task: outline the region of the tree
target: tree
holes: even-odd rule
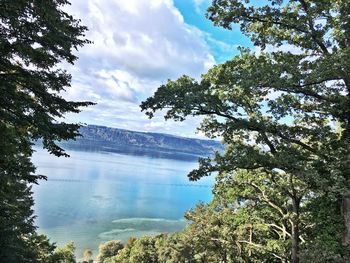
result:
[[[31,185],[46,177],[35,175],[35,168],[30,159],[32,154],[32,140],[42,139],[44,147],[51,153],[60,156],[68,156],[55,142],[71,139],[78,135],[79,124],[71,124],[58,120],[63,118],[65,113],[72,112],[79,112],[79,107],[91,105],[93,103],[67,101],[59,93],[70,86],[71,76],[65,70],[59,69],[58,64],[64,62],[73,64],[77,57],[73,54],[73,50],[89,42],[84,37],[84,32],[88,29],[80,25],[80,21],[74,18],[62,10],[63,6],[70,3],[65,0],[52,0],[48,1],[32,0],[27,1],[17,0],[1,0],[0,6],[0,138],[0,208],[2,212],[0,216],[0,257],[7,262],[36,262],[34,257],[31,261],[27,259],[33,251],[30,241],[35,235],[35,227],[33,221]]]
[[[210,204],[198,204],[195,208],[190,210],[185,214],[185,218],[190,221],[190,223],[183,233],[182,243],[188,244],[191,248],[193,256],[193,262],[242,262],[242,259],[236,245],[236,239],[233,231],[229,231],[235,227],[235,222],[231,212],[225,209],[219,209],[212,201]],[[228,220],[231,224],[225,224]]]
[[[117,255],[119,251],[123,249],[123,245],[121,242],[121,241],[112,240],[110,241],[109,241],[100,245],[99,248],[99,253],[97,257],[98,262],[102,263],[107,259]]]
[[[290,247],[293,237],[292,232],[293,226],[297,220],[301,232],[311,225],[306,219],[309,211],[301,207],[297,218],[293,211],[293,199],[305,194],[303,183],[294,178],[292,185],[286,178],[291,177],[281,172],[269,173],[262,170],[251,171],[240,170],[233,172],[223,172],[218,175],[213,191],[214,195],[213,201],[207,205],[200,204],[194,209],[186,213],[186,218],[192,222],[185,232],[191,238],[197,260],[201,258],[203,262],[289,262],[291,251]],[[297,237],[304,242],[306,233]],[[292,193],[293,189],[296,195],[289,195],[288,192]]]
[[[136,238],[134,237],[130,237],[127,242],[124,246],[120,251],[118,251],[117,255],[106,260],[107,263],[125,263],[129,262],[129,261],[131,250],[136,240]]]
[[[323,262],[346,262],[338,260],[344,253],[344,247],[340,245],[342,224],[341,217],[337,215],[337,211],[323,208],[318,203],[325,204],[321,199],[310,190],[306,183],[291,174],[287,174],[282,171],[269,172],[263,169],[255,170],[238,170],[234,172],[220,173],[217,178],[217,182],[214,188],[214,199],[213,203],[216,213],[226,212],[224,223],[228,228],[226,237],[224,233],[222,238],[234,237],[232,243],[237,245],[236,251],[240,251],[239,256],[243,257],[248,255],[248,261],[253,259],[257,262],[290,262],[295,242],[300,242],[300,256],[303,262],[314,262],[306,260],[309,255],[311,246],[317,244],[322,246],[322,251],[329,256],[322,258]],[[327,236],[325,229],[337,237]],[[320,226],[321,220],[325,220],[322,226]],[[321,237],[323,242],[317,239]],[[298,231],[294,231],[297,226]],[[300,203],[299,207],[296,203]]]
[[[185,230],[176,233],[166,234],[162,234],[155,237],[156,241],[155,242],[155,246],[157,250],[158,260],[159,262],[174,263],[193,263],[197,262],[195,258],[195,253],[194,246],[197,242],[194,240],[193,236],[187,235],[187,231]]]
[[[92,256],[93,254],[91,249],[86,249],[83,254],[84,259],[84,263],[85,261],[88,262],[93,261]]]
[[[157,238],[146,236],[139,238],[134,243],[130,253],[129,261],[127,262],[134,263],[159,263],[158,258],[157,249],[155,245],[156,239]]]
[[[62,248],[60,248],[56,249],[52,257],[51,255],[51,261],[47,260],[48,261],[41,261],[44,262],[50,262],[55,263],[53,262],[68,263],[76,263],[76,259],[74,254],[75,248],[75,247],[72,241]]]
[[[348,1],[276,0],[264,1],[257,6],[252,5],[250,1],[234,0],[214,0],[206,15],[216,24],[230,30],[233,22],[239,24],[242,30],[261,50],[260,54],[241,48],[241,54],[226,63],[214,67],[198,81],[186,76],[160,86],[154,95],[141,104],[141,108],[151,119],[157,110],[168,109],[164,118],[182,121],[188,116],[206,116],[199,129],[210,137],[220,136],[229,149],[222,155],[218,154],[213,160],[203,158],[200,162],[200,167],[189,175],[192,180],[196,180],[215,171],[230,172],[242,169],[248,170],[265,169],[269,174],[277,170],[304,184],[317,203],[322,202],[332,206],[333,215],[325,210],[322,211],[336,220],[343,215],[342,224],[346,229],[343,236],[343,244],[350,245],[350,200],[349,196],[350,162],[350,28],[346,18],[350,11],[350,5]],[[300,229],[299,220],[294,220],[291,231],[291,262],[296,263],[300,261],[300,256],[309,249],[300,250]],[[304,200],[300,196],[292,202],[293,209],[291,217],[298,218],[300,207],[304,205]],[[313,239],[305,241],[311,246],[319,237],[316,231],[321,223],[314,214]],[[328,233],[337,248],[341,247],[340,228],[333,229],[333,234]]]
[[[144,236],[139,239],[136,239],[132,237],[127,242],[124,247],[112,256],[106,258],[104,262],[109,263],[158,263],[158,257],[156,243],[159,237]]]

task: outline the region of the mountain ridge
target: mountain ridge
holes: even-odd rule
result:
[[[64,147],[75,149],[84,149],[101,151],[127,153],[139,155],[146,155],[156,157],[176,159],[198,159],[198,157],[212,156],[216,151],[223,152],[223,145],[219,142],[214,140],[191,138],[168,134],[151,132],[143,132],[97,125],[87,125],[81,127],[79,131],[82,136],[70,141],[59,143]]]

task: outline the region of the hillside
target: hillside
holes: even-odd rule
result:
[[[222,151],[223,147],[218,141],[210,140],[205,140],[181,137],[167,134],[157,133],[140,132],[101,126],[91,125],[81,127],[80,132],[82,136],[73,141],[62,143],[64,147],[76,149],[79,148],[94,150],[99,150],[113,152],[129,153],[139,155],[146,155],[158,157],[181,159],[196,159],[200,156],[206,156],[211,155],[216,151]]]

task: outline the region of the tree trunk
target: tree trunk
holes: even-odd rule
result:
[[[252,235],[253,237],[252,225],[250,225],[249,228],[249,242],[252,243],[253,243],[253,240]],[[248,253],[249,259],[251,257],[252,253],[251,248],[249,248]]]
[[[344,218],[345,227],[345,231],[343,239],[345,245],[346,245],[350,246],[350,193],[349,195],[350,190],[348,190],[343,197],[342,204],[342,210]],[[347,119],[346,128],[344,132],[343,137],[347,146],[347,150],[346,154],[345,165],[344,174],[349,186],[350,184],[350,130],[350,111],[347,112]],[[348,110],[350,109],[350,75],[348,72],[344,77],[344,82],[346,86],[348,93],[347,91],[348,105]]]
[[[291,259],[291,263],[299,263],[299,226],[297,222],[294,222],[292,226],[292,248]]]
[[[342,210],[344,219],[345,227],[345,231],[343,239],[344,243],[344,244],[350,246],[350,197],[349,193],[347,193],[343,196],[342,205]],[[345,161],[345,165],[344,174],[348,181],[349,179],[350,181],[350,143],[348,143],[347,156],[346,160]]]
[[[343,200],[343,207],[342,207],[345,225],[346,227],[344,235],[344,242],[346,245],[350,245],[350,197],[344,197]]]
[[[350,190],[348,190],[343,197],[342,204],[342,211],[344,219],[345,226],[345,230],[343,238],[344,244],[350,246],[350,193],[349,195]],[[344,176],[348,181],[348,185],[350,184],[349,180],[350,180],[350,132],[350,117],[348,121],[348,126],[345,133],[346,140],[345,141],[347,144],[347,150],[345,162]],[[349,99],[350,101],[350,96]]]
[[[300,246],[299,245],[299,234],[300,236],[299,229],[299,213],[300,199],[296,197],[294,197],[292,198],[293,206],[293,211],[294,213],[292,221],[292,238],[291,259],[291,263],[299,263]]]

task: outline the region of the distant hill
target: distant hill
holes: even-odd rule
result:
[[[140,132],[101,126],[91,125],[81,127],[80,132],[83,137],[76,138],[76,141],[69,141],[60,144],[66,148],[90,150],[114,152],[125,153],[139,155],[146,155],[154,157],[190,160],[196,159],[201,156],[210,156],[216,151],[222,151],[223,147],[218,141],[210,140],[205,140],[190,138],[176,136],[167,134],[157,133]]]

